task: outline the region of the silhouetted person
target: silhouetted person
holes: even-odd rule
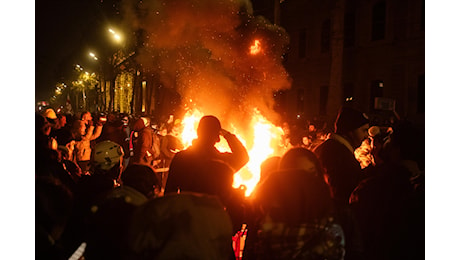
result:
[[[204,116],[200,121],[197,130],[197,138],[189,148],[176,154],[173,159],[170,166],[168,179],[166,183],[165,194],[180,191],[189,191],[215,195],[219,197],[223,204],[227,207],[234,224],[234,229],[238,230],[242,223],[241,223],[244,213],[244,194],[239,190],[233,189],[232,185],[233,181],[233,174],[240,169],[248,162],[249,158],[248,154],[245,148],[235,135],[221,128],[220,120],[213,116]],[[215,148],[215,144],[220,141],[220,134],[225,138],[232,152],[226,152],[222,153]]]
[[[127,198],[126,200],[133,204],[137,206],[149,200],[159,196],[161,185],[160,181],[155,173],[153,169],[145,165],[138,165],[132,164],[127,167],[125,171],[124,170],[121,177],[122,185],[113,190],[109,196],[110,197],[122,197]]]
[[[258,189],[265,181],[270,175],[272,173],[279,170],[279,162],[281,158],[280,156],[273,156],[266,159],[261,163],[260,168],[260,178],[257,184],[251,194],[252,197],[256,196]]]
[[[249,160],[249,157],[246,149],[236,136],[221,128],[220,121],[214,116],[209,115],[201,118],[197,130],[197,134],[198,138],[194,140],[192,146],[187,149],[176,154],[171,163],[169,171],[169,177],[166,185],[165,192],[174,192],[179,188],[180,176],[185,176],[194,167],[205,161],[218,160],[228,165],[234,173],[241,169]],[[227,152],[222,153],[216,149],[215,144],[219,142],[221,134],[225,138],[231,150],[231,153]]]
[[[99,202],[104,200],[109,193],[118,185],[117,181],[119,180],[122,168],[122,159],[124,154],[121,146],[111,141],[104,141],[96,144],[94,150],[94,157],[91,162],[94,172],[90,175],[82,175],[75,189],[75,205],[67,227],[62,238],[63,244],[69,256],[80,246],[82,242],[86,242],[90,233],[89,227],[92,215],[97,211]]]
[[[393,127],[393,131],[386,140],[379,155],[384,161],[369,169],[369,178],[363,180],[353,192],[350,198],[350,203],[358,224],[363,239],[364,251],[366,259],[384,260],[395,259],[424,259],[425,229],[424,216],[425,212],[424,201],[424,188],[423,173],[418,166],[423,152],[423,137],[417,128],[407,122],[402,122]]]
[[[344,230],[346,238],[346,252],[345,259],[360,259],[362,252],[362,246],[357,229],[355,220],[348,203],[349,198],[352,192],[364,176],[359,162],[355,157],[354,150],[360,146],[364,139],[368,138],[369,121],[367,116],[362,112],[350,107],[342,107],[339,111],[335,123],[335,132],[330,134],[329,138],[314,149],[314,152],[317,156],[324,170],[324,174],[326,181],[330,187],[336,210],[338,214],[339,222]]]
[[[107,117],[107,121],[103,128],[100,136],[97,140],[98,142],[108,140],[112,141],[122,146],[127,153],[127,146],[123,143],[125,143],[126,134],[123,130],[123,125],[122,121],[118,118],[116,114],[112,113],[110,113]]]
[[[50,259],[54,260],[61,259],[68,259],[60,242],[61,236],[66,226],[72,210],[73,196],[70,190],[57,179],[50,177],[38,177],[35,182],[35,257],[38,259]]]
[[[342,204],[348,204],[348,198],[361,179],[361,169],[360,164],[354,155],[354,150],[359,147],[364,139],[368,138],[369,121],[365,114],[355,109],[348,107],[343,107],[339,112],[335,124],[335,132],[331,134],[329,138],[317,147],[314,151],[321,163],[325,171],[326,179],[331,189],[334,200]]]
[[[153,168],[154,160],[157,155],[153,149],[154,145],[154,132],[150,127],[149,120],[145,117],[141,117],[134,122],[133,129],[134,133],[133,134],[132,145],[133,143],[133,155],[130,159],[130,164],[140,164],[148,166]]]
[[[254,200],[255,204],[260,211],[258,219],[252,233],[248,234],[248,250],[253,250],[257,258],[250,259],[343,259],[345,252],[345,241],[343,231],[335,217],[333,203],[328,186],[324,180],[321,166],[314,153],[307,149],[298,147],[288,150],[281,158],[279,164],[279,170],[272,172],[260,186]]]
[[[126,241],[128,241],[129,255],[126,259],[148,260],[153,259],[159,260],[174,259],[186,259],[227,260],[232,259],[233,254],[231,245],[232,241],[232,224],[227,212],[221,202],[214,196],[192,193],[183,193],[179,194],[170,194],[149,201],[139,207],[133,214]]]
[[[232,182],[233,184],[233,170],[227,165],[221,161],[208,159],[203,159],[190,162],[187,171],[172,172],[166,186],[165,194],[177,191],[182,192],[186,191],[191,192],[201,193],[218,196],[225,205],[230,199],[233,193]]]
[[[55,132],[56,139],[59,145],[65,145],[71,141],[72,140],[71,133],[71,127],[73,122],[69,122],[71,121],[70,115],[57,114],[60,122],[61,127]]]
[[[165,168],[169,168],[172,160],[176,153],[184,149],[184,146],[179,138],[182,128],[180,122],[174,124],[171,128],[167,130],[167,134],[161,138],[160,153],[160,158],[161,160],[160,167]],[[164,188],[166,184],[168,176],[168,171],[164,171],[162,175],[162,187]]]
[[[50,137],[49,134],[51,130],[50,124],[46,118],[37,112],[35,115],[35,177],[52,177],[56,178],[69,189],[73,191],[75,183],[69,173],[59,159],[59,155],[57,143],[54,138]]]

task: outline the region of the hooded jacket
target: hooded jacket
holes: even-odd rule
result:
[[[144,120],[141,118],[134,123],[133,127],[133,131],[137,133],[137,137],[133,141],[133,148],[134,154],[130,162],[137,164],[141,164],[145,165],[152,166],[153,161],[155,154],[153,150],[154,140],[153,134],[153,130],[152,130],[146,126]]]

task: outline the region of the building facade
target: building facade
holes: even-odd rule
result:
[[[423,123],[425,106],[424,85],[425,63],[424,0],[288,0],[272,3],[254,0],[254,14],[265,16],[286,29],[290,36],[290,47],[285,60],[285,66],[293,80],[291,89],[283,93],[280,99],[284,112],[292,118],[304,119],[323,118],[328,122],[332,122],[339,107],[346,102],[353,102],[365,112],[371,115],[394,109],[399,116]]]

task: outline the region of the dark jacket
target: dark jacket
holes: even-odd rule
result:
[[[168,180],[165,189],[165,193],[170,192],[175,192],[179,186],[183,191],[185,186],[203,185],[202,190],[195,190],[200,188],[193,188],[191,191],[217,195],[214,192],[215,188],[222,187],[226,190],[231,189],[233,178],[233,174],[244,166],[248,162],[249,158],[246,150],[236,136],[230,134],[225,137],[232,152],[231,154],[227,152],[223,153],[219,152],[213,145],[206,145],[202,143],[197,139],[189,149],[177,153],[174,157],[170,166]],[[212,171],[206,167],[208,165],[217,165],[215,170],[222,172],[222,176],[218,178],[216,174],[212,175]],[[226,168],[213,163],[217,161],[226,166]],[[209,175],[203,173],[205,170]],[[216,192],[221,194],[220,190]]]
[[[137,137],[133,140],[134,156],[130,159],[130,163],[137,164],[141,164],[153,167],[153,162],[155,154],[153,150],[154,141],[153,134],[154,136],[153,130],[149,128],[144,126],[141,118],[134,124],[133,129],[137,133]]]
[[[123,147],[123,148],[125,155],[128,154],[128,150],[126,149],[127,145],[125,140],[126,138],[126,134],[123,130],[123,126],[121,122],[117,122],[113,121],[111,122],[107,122],[102,130],[101,136],[99,137],[98,142],[109,140],[114,142],[118,144]]]
[[[363,177],[362,171],[359,163],[355,157],[352,145],[342,137],[336,134],[331,134],[331,137],[315,148],[314,152],[318,157],[324,170],[325,178],[331,190],[332,195],[338,220],[344,231],[345,235],[346,245],[345,243],[346,251],[345,260],[352,259],[362,259],[362,255],[363,251],[362,242],[355,218],[348,204],[349,198],[351,194]]]
[[[359,163],[354,156],[353,149],[349,143],[345,139],[340,136],[333,134],[331,137],[315,148],[314,152],[318,157],[325,172],[325,177],[329,185],[334,199],[341,204],[348,204],[349,197],[362,178],[362,171]]]
[[[332,210],[332,202],[328,187],[322,178],[314,173],[296,169],[274,171],[261,185],[255,200],[256,205],[261,209],[262,214],[255,227],[257,231],[250,235],[257,238],[258,247],[254,246],[255,254],[261,259],[343,259],[345,242],[343,230],[334,217]],[[249,242],[255,239],[248,236],[248,249],[252,248]]]
[[[373,259],[377,260],[390,259],[424,259],[424,235],[425,231],[424,226],[424,194],[416,193],[410,179],[410,172],[400,165],[394,164],[383,164],[369,169],[371,177],[363,180],[353,192],[350,198],[350,202],[352,210],[357,219],[357,221],[362,237],[366,259]]]

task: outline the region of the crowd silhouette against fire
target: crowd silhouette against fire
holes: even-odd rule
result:
[[[190,147],[184,147],[180,135],[182,130],[180,119],[157,120],[144,115],[135,116],[121,113],[93,114],[86,112],[73,115],[57,113],[51,107],[35,114],[35,255],[37,259],[257,259],[424,259],[425,244],[424,131],[407,120],[398,120],[388,125],[380,125],[355,108],[344,106],[338,112],[332,131],[327,132],[328,127],[309,121],[303,130],[285,124],[285,143],[290,147],[284,154],[267,158],[260,167],[260,180],[249,197],[245,197],[245,187],[232,188],[233,175],[248,163],[250,158],[245,147],[235,134],[223,128],[218,118],[211,115],[203,116],[198,124],[197,137]],[[215,146],[221,138],[227,142],[231,151],[222,153]]]

